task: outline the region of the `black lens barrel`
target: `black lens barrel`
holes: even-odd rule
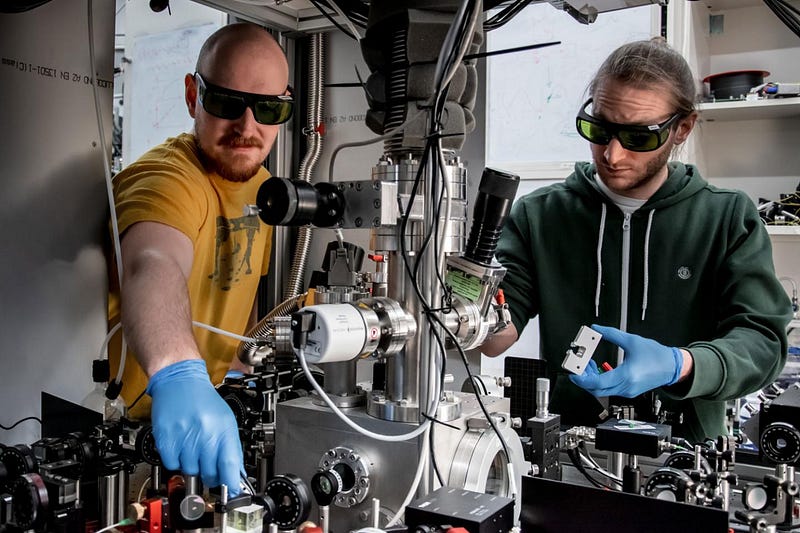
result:
[[[341,218],[344,208],[344,201],[341,193],[336,185],[328,182],[323,182],[312,184],[302,180],[293,180],[285,178],[272,177],[262,184],[257,194],[256,203],[259,209],[259,216],[265,223],[276,226],[298,226],[312,224],[318,227],[330,227],[336,225]]]
[[[473,213],[473,221],[465,250],[464,257],[482,265],[491,265],[495,250],[505,221],[517,192],[520,178],[514,174],[491,168],[485,168],[481,179]]]

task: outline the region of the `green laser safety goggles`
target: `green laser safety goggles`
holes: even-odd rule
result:
[[[206,111],[216,117],[229,120],[235,120],[241,117],[248,107],[252,110],[255,120],[259,123],[265,125],[276,125],[284,123],[292,117],[294,102],[292,95],[264,95],[237,91],[212,84],[203,79],[199,73],[194,74],[198,84],[198,100]]]
[[[617,138],[623,148],[630,151],[639,152],[646,152],[658,149],[668,140],[671,126],[682,114],[676,113],[662,123],[651,125],[633,125],[612,123],[592,116],[586,112],[586,108],[594,101],[590,98],[582,107],[576,119],[577,132],[584,138],[593,144],[608,145],[613,137]]]

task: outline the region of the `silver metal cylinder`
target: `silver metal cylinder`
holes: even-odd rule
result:
[[[618,452],[610,452],[607,459],[607,469],[612,473],[618,477],[622,478],[625,462],[626,463],[627,459],[625,454]]]
[[[153,491],[158,491],[162,481],[161,478],[162,475],[161,466],[157,465],[151,465],[151,478],[150,485]]]
[[[320,506],[319,511],[320,525],[322,529],[323,533],[329,533],[329,525],[330,521],[329,514],[329,506],[325,505],[326,506]]]
[[[550,383],[548,378],[537,378],[536,383],[536,418],[547,418],[549,415],[549,397]]]
[[[348,362],[330,363],[322,365],[325,375],[325,386],[326,392],[336,395],[347,395],[355,393],[356,381],[356,361],[346,361]]]
[[[99,485],[98,492],[100,500],[100,522],[102,527],[108,527],[122,520],[127,514],[127,501],[129,488],[128,481],[128,473],[121,469],[120,471],[110,475],[104,475],[99,477]]]
[[[222,506],[224,510],[228,501],[228,488],[224,483],[220,487],[220,502]],[[227,529],[227,511],[223,511],[220,522],[220,533],[226,533]]]
[[[373,528],[380,528],[380,500],[377,498],[372,498],[372,508]]]
[[[106,527],[111,526],[117,522],[115,513],[117,496],[116,491],[116,475],[110,475],[106,476],[100,476],[99,481],[100,515],[100,527]]]
[[[185,490],[187,495],[194,495],[199,493],[199,476],[195,475],[184,475],[183,478],[184,478]]]

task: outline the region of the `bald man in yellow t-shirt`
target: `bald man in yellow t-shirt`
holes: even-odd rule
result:
[[[195,73],[185,76],[185,100],[195,125],[192,133],[170,138],[114,177],[114,193],[121,240],[122,276],[121,291],[112,283],[108,313],[112,325],[120,320],[129,349],[123,376],[123,397],[130,403],[145,390],[152,400],[152,409],[145,399],[131,413],[143,417],[150,411],[158,451],[166,468],[200,476],[206,486],[228,485],[231,496],[238,493],[243,454],[234,415],[211,384],[221,381],[234,361],[237,341],[193,326],[193,320],[242,335],[254,321],[258,278],[267,272],[272,232],[248,206],[254,204],[258,188],[270,176],[262,165],[274,142],[281,124],[291,116],[293,104],[288,92],[288,64],[279,44],[262,28],[249,24],[235,24],[223,27],[208,38],[200,52]],[[115,373],[119,365],[119,335],[109,353]]]

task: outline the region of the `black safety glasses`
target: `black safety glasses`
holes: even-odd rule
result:
[[[637,152],[646,152],[658,149],[668,140],[671,126],[680,117],[680,113],[675,114],[662,123],[651,125],[635,125],[619,124],[599,119],[588,114],[586,108],[592,103],[593,99],[589,99],[582,107],[576,119],[576,124],[578,132],[582,137],[594,144],[608,145],[613,137],[617,138],[624,149]]]
[[[284,123],[292,117],[294,102],[292,95],[264,95],[237,91],[212,84],[203,79],[199,73],[194,74],[198,87],[198,99],[205,111],[216,117],[229,120],[239,119],[248,107],[252,110],[255,120],[259,123],[265,125],[276,125]]]

